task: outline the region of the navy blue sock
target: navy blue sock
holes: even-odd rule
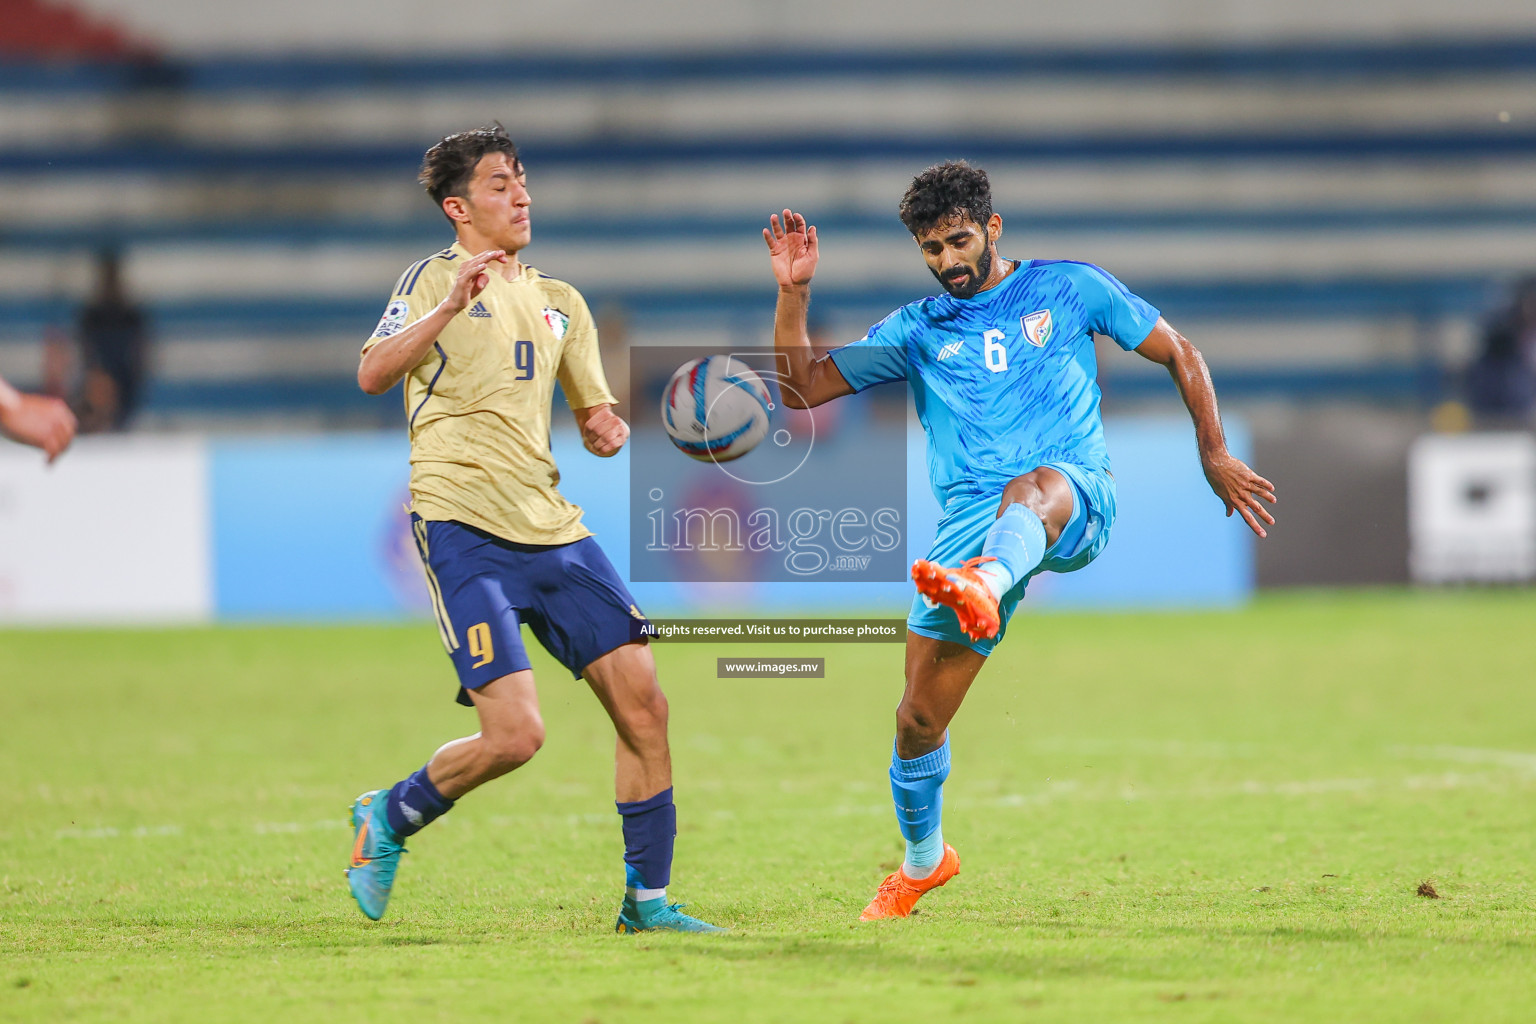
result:
[[[386,804],[386,814],[390,828],[400,839],[412,835],[445,813],[454,805],[454,801],[444,798],[428,777],[427,767],[425,766],[390,789]]]
[[[616,807],[621,816],[625,843],[626,887],[631,890],[664,890],[669,883],[676,831],[676,810],[673,801],[673,788],[669,788],[645,800],[630,802],[616,802]]]

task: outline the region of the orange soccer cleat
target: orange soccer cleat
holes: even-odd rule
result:
[[[901,867],[886,877],[879,887],[876,895],[860,915],[861,921],[909,917],[919,897],[927,892],[939,887],[959,873],[960,864],[958,854],[952,846],[945,844],[942,860],[931,874],[921,880],[907,877]]]
[[[989,639],[997,635],[1001,626],[998,604],[985,580],[977,570],[977,566],[994,558],[983,556],[967,560],[960,568],[949,569],[919,558],[913,565],[912,577],[920,594],[929,600],[954,610],[962,631],[973,640]]]

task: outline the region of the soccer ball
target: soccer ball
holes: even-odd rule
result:
[[[661,407],[662,423],[675,446],[690,457],[704,462],[724,462],[737,459],[751,451],[767,434],[773,404],[768,389],[760,377],[740,361],[728,356],[715,355],[688,361],[673,374],[664,391]]]

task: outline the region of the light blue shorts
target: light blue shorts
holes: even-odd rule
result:
[[[1107,545],[1116,510],[1115,487],[1110,474],[1066,463],[1048,463],[1044,465],[1062,474],[1072,487],[1073,507],[1071,518],[1032,575],[1045,571],[1068,573],[1088,565]],[[954,498],[945,506],[927,560],[952,568],[982,554],[986,538],[996,518],[1001,497],[1001,486],[996,492]],[[996,637],[974,642],[961,631],[954,611],[943,606],[929,607],[920,595],[915,598],[907,621],[908,629],[920,635],[959,643],[988,656],[1006,632],[1008,622],[1027,589],[1028,578],[1017,583],[999,602],[1000,629]]]

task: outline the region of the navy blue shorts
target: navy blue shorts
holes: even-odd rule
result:
[[[519,625],[526,623],[545,649],[580,678],[587,665],[620,646],[642,639],[647,622],[613,566],[592,537],[561,545],[529,545],[513,543],[457,521],[425,521],[412,514],[412,525],[417,547],[423,561],[439,631],[460,679],[459,703],[472,705],[467,693],[505,675],[531,668]]]

